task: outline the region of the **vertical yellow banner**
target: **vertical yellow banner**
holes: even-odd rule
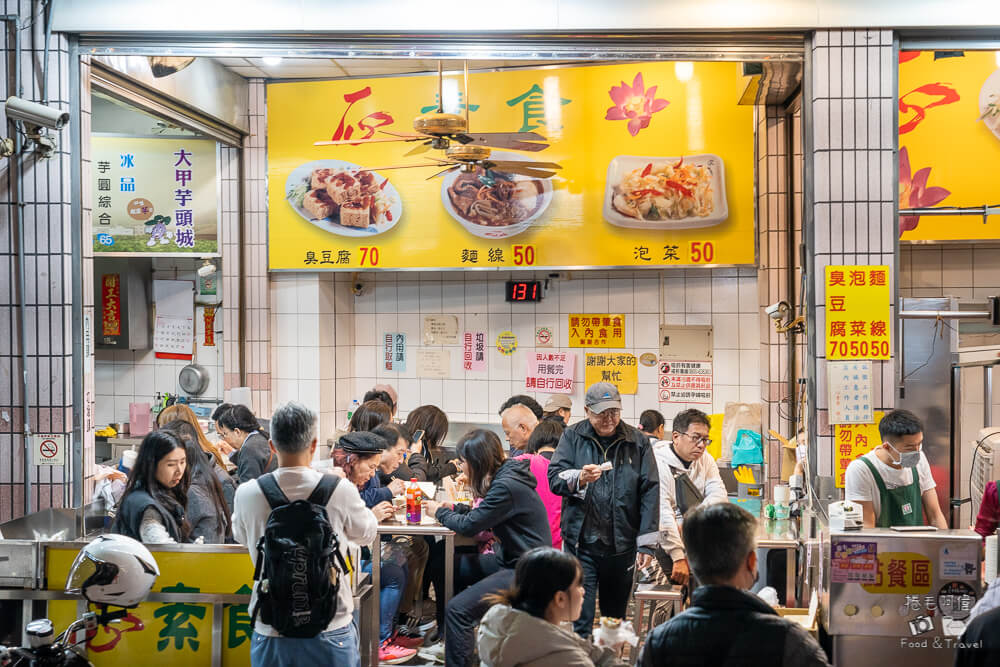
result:
[[[839,424],[835,426],[835,435],[836,451],[835,455],[836,469],[836,488],[845,488],[845,473],[850,462],[877,447],[881,442],[878,425],[884,415],[882,411],[874,411],[874,423],[868,424]]]
[[[891,300],[889,266],[845,265],[826,266],[825,277],[826,309],[826,357],[830,360],[842,360],[865,359],[886,360],[891,358],[891,339],[890,306]]]

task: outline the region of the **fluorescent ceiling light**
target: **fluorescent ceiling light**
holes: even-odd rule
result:
[[[263,64],[272,67],[277,66],[282,62],[282,57],[278,56],[267,56],[262,58]]]

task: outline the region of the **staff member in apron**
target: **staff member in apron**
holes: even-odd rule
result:
[[[856,502],[862,507],[864,528],[931,525],[941,529],[947,529],[947,523],[940,508],[929,464],[922,451],[923,437],[923,425],[915,415],[905,410],[894,410],[885,415],[879,423],[881,445],[851,462],[846,471],[846,500]]]

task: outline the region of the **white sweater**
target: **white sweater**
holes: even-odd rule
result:
[[[373,513],[365,506],[354,484],[342,480],[334,491],[327,506],[328,519],[335,534],[339,537],[342,549],[347,548],[346,541],[369,545],[376,538],[377,522]],[[240,485],[237,489],[234,500],[233,533],[237,542],[246,546],[255,565],[257,556],[257,544],[263,532],[270,513],[270,507],[256,480],[251,480]],[[274,474],[279,485],[289,501],[308,498],[322,477],[322,473],[307,467],[277,468]],[[337,611],[326,631],[343,628],[353,620],[353,592],[348,580],[345,576],[341,581]],[[278,636],[273,629],[258,619],[254,630],[259,634],[267,636]],[[249,610],[253,610],[256,604],[257,586],[255,582]]]
[[[681,517],[676,504],[676,484],[672,469],[685,471],[695,486],[705,496],[702,505],[727,502],[727,493],[714,458],[706,452],[685,469],[684,465],[671,448],[671,441],[661,440],[652,444],[660,479],[660,545],[674,561],[686,558],[680,531]]]

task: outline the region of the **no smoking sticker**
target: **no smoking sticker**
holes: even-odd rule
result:
[[[63,434],[36,434],[31,436],[34,464],[37,465],[64,465],[65,461],[65,444],[66,436]]]

